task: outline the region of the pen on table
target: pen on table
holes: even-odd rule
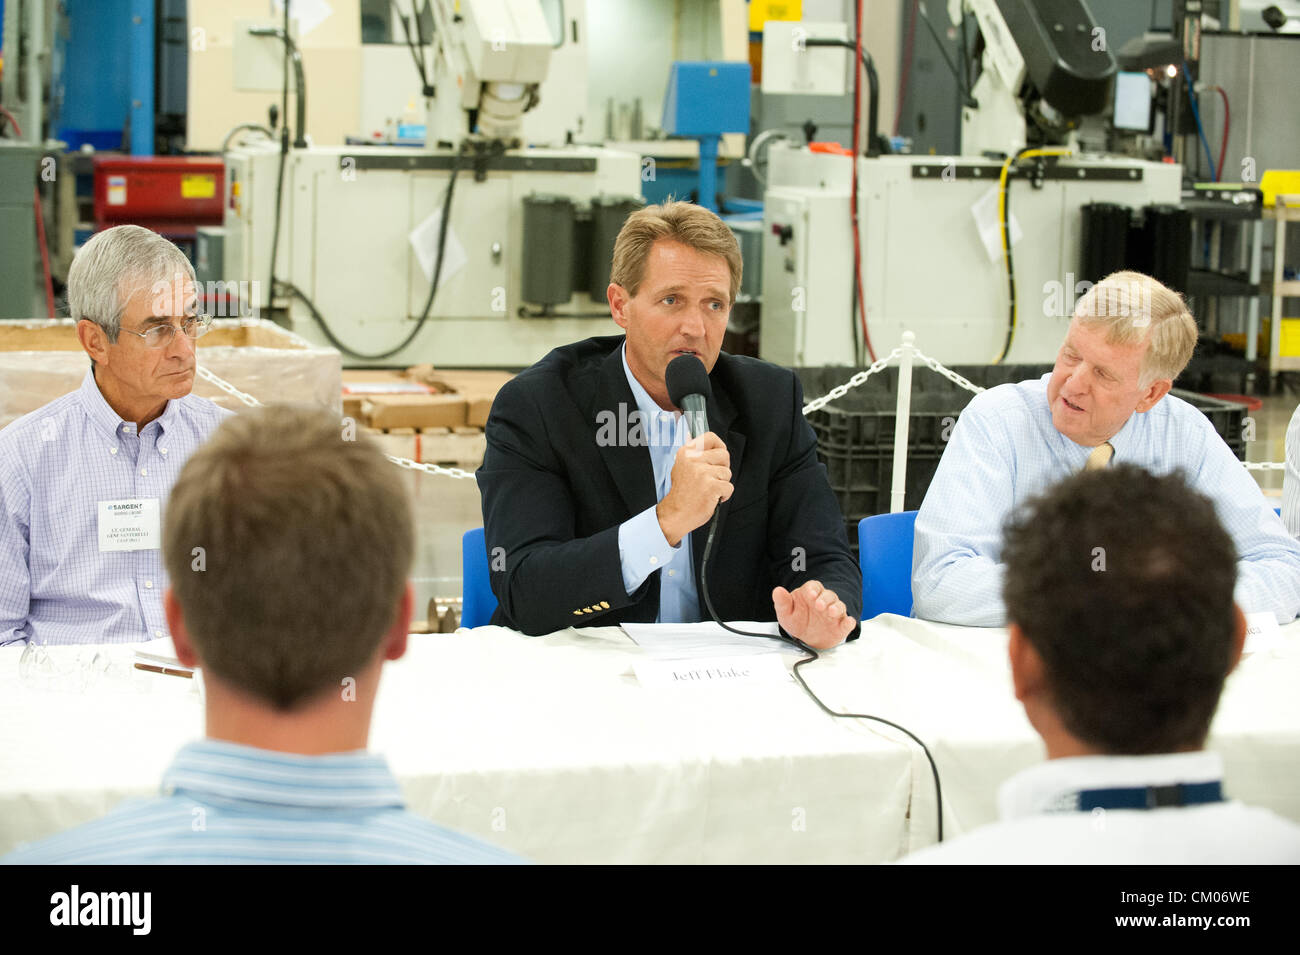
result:
[[[169,675],[187,678],[193,678],[193,673],[191,670],[181,669],[137,662],[133,665],[138,669]]]

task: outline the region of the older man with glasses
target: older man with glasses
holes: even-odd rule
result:
[[[94,235],[75,257],[68,276],[68,302],[80,342],[92,361],[81,386],[0,430],[0,645],[18,643],[61,644],[138,642],[169,635],[161,598],[167,583],[159,551],[162,508],[184,462],[229,412],[191,393],[196,367],[195,340],[209,328],[209,319],[199,312],[194,268],[175,245],[147,229],[126,224]]]

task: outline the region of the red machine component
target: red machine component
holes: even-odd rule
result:
[[[169,237],[193,240],[198,226],[222,224],[223,218],[224,184],[224,163],[220,157],[185,156],[97,156],[94,161],[94,215],[96,231],[119,224],[137,224]]]

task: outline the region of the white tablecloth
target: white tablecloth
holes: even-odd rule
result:
[[[617,628],[587,629],[531,639],[496,627],[448,635],[413,635],[408,656],[386,666],[372,730],[372,748],[386,755],[414,811],[544,862],[871,862],[890,860],[934,841],[934,789],[928,765],[918,748],[895,730],[871,722],[830,718],[794,684],[712,689],[647,690],[630,669],[644,654]],[[150,796],[177,748],[202,734],[202,707],[190,681],[135,671],[80,692],[37,686],[19,676],[20,647],[0,649],[0,851],[97,817],[128,796]],[[1009,775],[1043,758],[1042,748],[1011,693],[1003,630],[970,630],[883,615],[865,626],[862,637],[800,671],[832,708],[879,715],[906,726],[928,743],[940,766],[948,836],[994,819],[996,787]],[[1225,757],[1228,794],[1300,820],[1300,624],[1292,624],[1283,649],[1247,658],[1228,684],[1210,742]],[[95,648],[122,661],[130,658],[130,647]]]

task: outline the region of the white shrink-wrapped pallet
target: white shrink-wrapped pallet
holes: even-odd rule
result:
[[[341,415],[341,355],[334,349],[315,345],[271,322],[260,319],[216,319],[211,330],[197,341],[199,365],[263,403],[315,404]],[[89,365],[89,358],[78,344],[73,320],[0,321],[0,427],[79,387]],[[238,399],[197,376],[193,392],[233,411],[244,407]]]

